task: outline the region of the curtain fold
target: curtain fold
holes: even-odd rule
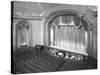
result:
[[[54,34],[55,38],[55,46],[59,46],[59,47],[68,49],[73,50],[80,50],[78,51],[83,50],[84,52],[85,48],[85,45],[86,47],[85,42],[85,32],[81,30],[78,30],[74,27],[59,27],[61,28],[56,28],[55,31],[55,36]]]
[[[76,25],[70,25],[71,22],[73,21],[74,24],[76,23],[77,24],[81,24],[77,22],[79,21],[80,23],[80,20],[79,19],[75,20],[76,21],[78,21],[74,23],[74,18],[73,20],[74,17],[69,17],[71,16],[66,17],[65,15],[65,17],[63,16],[61,17],[59,17],[55,19],[54,23],[56,26],[55,27],[54,34],[52,30],[51,38],[53,35],[54,37],[50,39],[53,39],[50,41],[55,41],[54,44],[54,46],[57,46],[65,49],[80,51],[86,52],[87,43],[86,39],[87,41],[87,35],[86,37],[87,32],[85,31],[83,27],[82,26],[79,30],[78,27]],[[59,24],[65,24],[67,25],[65,26],[61,25]],[[68,24],[66,24],[67,22]],[[61,20],[61,23],[60,22]],[[53,40],[54,39],[56,40]]]

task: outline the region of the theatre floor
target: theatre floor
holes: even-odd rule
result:
[[[52,72],[61,71],[76,70],[81,70],[92,69],[96,69],[97,67],[96,60],[94,60],[90,58],[90,60],[88,61],[82,61],[84,62],[76,61],[72,61],[68,59],[65,60],[62,58],[55,57],[49,54],[44,50],[41,48],[42,49],[38,49],[34,47],[20,47],[22,48],[18,48],[13,54],[13,60],[12,65],[13,63],[12,72],[12,73],[17,74],[27,73],[31,73],[46,72]]]

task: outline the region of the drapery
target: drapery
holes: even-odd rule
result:
[[[52,24],[50,30],[50,42],[51,44],[49,45],[54,46],[66,49],[73,51],[78,51],[86,53],[87,43],[87,33],[82,26],[79,30],[77,26],[79,24],[80,24],[80,20],[79,19],[75,19],[75,17],[71,16],[66,17],[68,16],[59,16],[61,17],[57,17]],[[75,25],[76,23],[77,25]],[[78,22],[75,22],[76,21]]]

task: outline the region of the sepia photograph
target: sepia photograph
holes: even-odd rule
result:
[[[98,57],[97,52],[98,54],[97,45],[97,20],[98,14],[97,16],[98,9],[97,11],[97,6],[91,5],[82,5],[53,3],[40,2],[22,1],[11,1],[11,73],[14,74],[18,74],[35,73],[54,72],[68,71],[85,70],[97,69],[98,68],[97,64],[98,60]]]

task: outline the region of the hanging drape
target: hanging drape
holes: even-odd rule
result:
[[[50,32],[50,38],[51,46],[54,46],[66,49],[73,51],[77,51],[84,52],[86,53],[87,41],[87,33],[82,26],[79,30],[78,27],[77,25],[79,24],[80,24],[80,20],[78,19],[76,19],[75,18],[76,17],[70,16],[59,16],[61,17],[57,17],[51,25]],[[78,21],[76,22],[74,22],[74,19],[75,19],[75,21]],[[77,24],[76,26],[75,24],[76,24]]]

